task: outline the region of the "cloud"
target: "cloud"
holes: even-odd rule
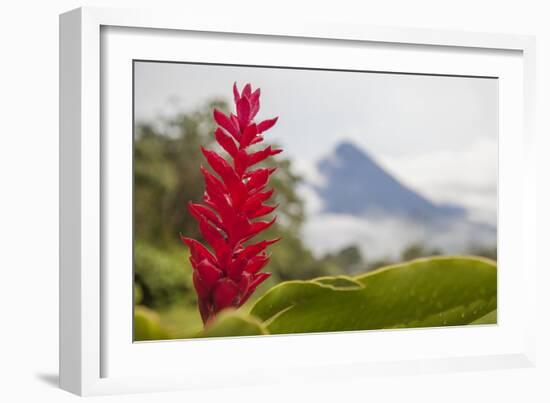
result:
[[[322,186],[326,185],[326,179],[319,171],[316,166],[316,162],[315,161],[298,158],[293,160],[293,168],[297,174],[303,177],[305,181],[315,186]]]
[[[317,214],[309,217],[303,228],[303,237],[306,243],[318,257],[327,253],[337,251],[347,246],[354,245],[358,246],[365,257],[370,261],[382,258],[398,258],[404,249],[410,245],[420,243],[427,247],[436,248],[445,253],[466,253],[473,247],[496,247],[496,233],[494,228],[473,223],[469,221],[460,220],[432,223],[422,223],[404,220],[393,217],[377,217],[363,218],[351,215],[337,214]]]
[[[479,220],[494,225],[496,224],[498,169],[498,140],[480,136],[461,148],[451,148],[428,152],[396,157],[385,155],[377,155],[378,159],[386,169],[412,188],[436,202],[458,204],[468,209],[470,219]]]
[[[487,79],[331,71],[318,71],[293,69],[220,66],[141,62],[135,66],[136,115],[137,119],[152,119],[159,114],[164,115],[173,109],[173,99],[178,99],[178,104],[182,111],[190,111],[213,97],[231,98],[231,87],[234,81],[240,83],[249,82],[262,88],[262,117],[277,115],[281,118],[269,136],[279,142],[293,158],[315,159],[326,153],[344,138],[349,138],[376,155],[402,156],[452,148],[460,148],[480,137],[496,138],[498,130],[498,80]]]

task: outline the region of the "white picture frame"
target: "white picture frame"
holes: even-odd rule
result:
[[[398,374],[534,366],[534,320],[524,312],[535,312],[535,274],[534,139],[535,42],[530,36],[374,27],[323,23],[273,22],[238,22],[159,12],[80,8],[60,16],[60,386],[79,395],[108,394],[278,382],[295,382],[297,378],[326,380],[379,373]],[[284,64],[283,52],[299,59],[298,50],[314,43],[333,52],[342,52],[338,67],[361,67],[363,51],[378,56],[369,70],[496,76],[502,79],[500,101],[499,192],[499,325],[472,329],[448,328],[262,337],[144,343],[131,343],[131,282],[128,251],[131,246],[131,214],[106,214],[120,210],[131,186],[131,162],[126,151],[133,138],[111,133],[127,132],[132,123],[128,84],[128,62],[134,59],[179,59],[235,63],[234,57],[254,65],[254,60],[240,51],[237,41],[250,46],[272,46],[271,59],[260,52],[255,54],[259,64],[275,65],[274,55]],[[310,68],[324,60],[311,50],[311,58],[296,62]],[[376,348],[363,348],[363,354],[351,354],[367,338]],[[338,352],[320,355],[315,353],[320,346],[338,347]],[[112,261],[120,262],[122,269],[113,274]],[[233,56],[219,46],[230,43]],[[136,370],[136,362],[145,363],[146,370]],[[510,300],[512,287],[519,302]],[[160,364],[162,371],[149,371]],[[212,361],[220,360],[213,371]],[[513,251],[505,245],[518,245]],[[117,155],[116,167],[111,161]],[[234,371],[223,371],[230,365]]]

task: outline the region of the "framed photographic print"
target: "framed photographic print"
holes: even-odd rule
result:
[[[533,39],[526,36],[376,28],[322,24],[242,24],[152,12],[79,9],[61,15],[60,268],[60,381],[63,388],[79,394],[99,394],[252,384],[280,380],[291,382],[296,373],[316,380],[325,377],[328,369],[341,375],[385,371],[392,373],[532,366],[534,350],[530,309],[534,300],[532,237],[534,233],[532,137]]]

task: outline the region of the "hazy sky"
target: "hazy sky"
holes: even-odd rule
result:
[[[461,204],[470,209],[473,216],[495,224],[498,147],[498,80],[488,79],[286,69],[195,65],[169,63],[137,62],[135,68],[135,112],[137,120],[147,120],[162,116],[169,116],[176,111],[191,111],[214,97],[232,100],[231,85],[236,81],[240,87],[248,82],[262,90],[260,118],[279,116],[278,124],[267,133],[270,139],[282,145],[287,156],[295,160],[299,169],[314,178],[314,162],[331,152],[335,145],[342,140],[350,140],[366,150],[388,170],[405,183],[437,202],[449,202]]]

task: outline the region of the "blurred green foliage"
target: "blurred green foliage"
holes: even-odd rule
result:
[[[188,251],[177,243],[167,245],[163,248],[140,240],[136,240],[134,253],[135,259],[135,286],[141,295],[140,303],[151,308],[157,308],[171,305],[180,302],[193,303],[192,296],[192,289],[191,266],[188,260]]]
[[[264,324],[259,319],[240,310],[233,310],[230,309],[223,311],[217,316],[215,321],[207,326],[202,330],[196,333],[193,337],[225,337],[230,336],[235,337],[239,336],[262,335],[269,334]]]
[[[155,312],[143,306],[137,305],[134,309],[134,339],[143,341],[146,340],[163,340],[172,338],[172,334],[169,332],[161,325],[159,317]]]

